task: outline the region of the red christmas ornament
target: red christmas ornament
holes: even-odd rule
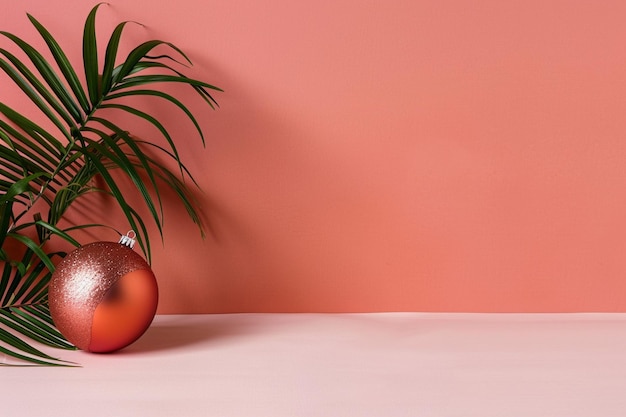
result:
[[[51,278],[49,289],[49,305],[52,318],[59,331],[75,346],[85,351],[103,353],[118,350],[136,341],[150,325],[155,315],[158,301],[158,289],[155,277],[147,262],[132,249],[134,231],[121,238],[119,243],[111,242],[96,242],[81,247],[68,254],[58,265]]]

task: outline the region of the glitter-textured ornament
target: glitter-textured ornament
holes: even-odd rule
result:
[[[51,315],[58,329],[69,341],[82,350],[101,353],[114,351],[123,348],[137,340],[150,325],[155,315],[158,301],[158,290],[155,277],[147,262],[132,249],[133,240],[129,233],[118,242],[96,242],[81,247],[68,254],[58,265],[52,276],[49,287],[49,303]]]

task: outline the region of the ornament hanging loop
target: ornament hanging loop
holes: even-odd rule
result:
[[[121,237],[118,243],[119,243],[128,247],[132,249],[136,243],[135,236],[136,238],[136,234],[133,230],[129,230],[126,235],[122,236]]]

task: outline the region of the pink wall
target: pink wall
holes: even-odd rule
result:
[[[202,117],[209,138],[206,151],[194,140],[182,152],[204,191],[200,195],[212,232],[203,242],[177,205],[167,205],[164,247],[155,236],[155,267],[162,293],[160,312],[452,310],[461,311],[626,311],[626,25],[622,24],[626,9],[624,1],[360,1],[356,0],[288,1],[116,0],[100,15],[102,31],[124,18],[147,24],[128,33],[132,39],[163,38],[181,46],[196,64],[192,74],[224,87],[220,110]],[[86,2],[25,0],[0,15],[0,29],[31,34],[24,11],[32,12],[68,45],[78,45],[82,22],[91,5]],[[194,132],[183,123],[174,130],[181,138]],[[115,228],[127,228],[121,219],[110,218]],[[2,88],[2,101],[18,99]]]

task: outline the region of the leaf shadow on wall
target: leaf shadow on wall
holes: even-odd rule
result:
[[[198,189],[187,179],[190,190],[198,201],[206,233],[204,241],[175,194],[167,189],[161,190],[164,210],[163,243],[159,242],[158,234],[130,181],[122,178],[120,182],[130,203],[139,207],[139,214],[147,224],[152,241],[152,266],[160,287],[159,314],[202,313],[311,311],[319,296],[311,292],[312,286],[319,292],[330,291],[319,282],[331,279],[323,263],[313,263],[317,252],[324,256],[333,249],[327,245],[328,233],[334,226],[333,209],[338,192],[327,196],[325,189],[337,181],[332,175],[343,161],[333,154],[328,137],[321,141],[313,120],[301,120],[302,115],[288,105],[259,92],[258,86],[246,85],[246,80],[235,79],[209,62],[197,64],[203,68],[212,68],[208,77],[226,91],[215,95],[221,107],[213,112],[202,103],[190,108],[198,118],[206,137],[206,149],[202,148],[192,123],[181,123],[181,115],[158,102],[146,103],[146,110],[171,129],[175,139],[182,138],[179,147],[181,158],[198,183]],[[104,223],[126,232],[127,222],[114,208],[106,195],[93,195],[78,208],[78,221]],[[150,140],[150,129],[136,126],[137,135]],[[103,240],[99,230],[92,235],[79,241]],[[114,240],[110,232],[106,231],[107,240]]]
[[[300,300],[307,295],[306,281],[293,279],[297,261],[281,250],[292,245],[301,232],[293,228],[306,229],[310,221],[309,208],[316,195],[309,183],[318,175],[320,153],[315,149],[316,144],[289,114],[281,111],[281,103],[265,103],[253,93],[254,88],[245,86],[245,80],[237,80],[218,72],[216,77],[226,92],[217,96],[221,107],[215,112],[206,113],[206,151],[193,144],[180,150],[200,189],[192,188],[198,200],[207,229],[207,237],[203,241],[175,199],[165,198],[164,246],[155,245],[154,268],[159,279],[162,297],[159,312],[164,313],[250,312],[296,310]],[[193,129],[186,125],[182,129]]]

